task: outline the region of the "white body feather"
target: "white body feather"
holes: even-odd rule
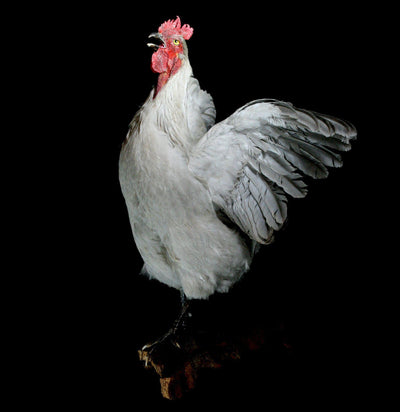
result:
[[[318,178],[327,176],[326,166],[341,166],[340,156],[331,150],[348,150],[349,140],[355,137],[355,130],[350,124],[330,117],[295,109],[290,104],[268,100],[249,103],[231,116],[214,126],[215,110],[211,97],[199,87],[197,80],[192,77],[192,71],[188,60],[185,56],[180,70],[171,77],[155,98],[153,89],[145,103],[134,118],[120,157],[120,182],[127,206],[135,242],[145,263],[144,270],[147,274],[170,286],[182,290],[188,298],[206,298],[216,291],[225,292],[249,269],[257,243],[267,244],[286,219],[286,194],[297,197],[305,196],[306,187],[301,174]],[[227,225],[221,218],[221,214],[232,223]]]

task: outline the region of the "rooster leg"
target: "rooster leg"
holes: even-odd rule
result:
[[[143,346],[142,351],[146,351],[149,353],[153,352],[160,344],[167,343],[168,341],[180,349],[180,345],[178,341],[179,334],[187,327],[187,320],[191,315],[188,310],[190,305],[190,301],[186,297],[182,290],[181,292],[181,309],[179,314],[172,326],[166,333],[154,342],[147,344]]]

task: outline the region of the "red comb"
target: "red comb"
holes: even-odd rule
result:
[[[164,35],[165,37],[169,37],[173,35],[178,35],[182,36],[185,40],[189,40],[193,33],[193,28],[192,28],[187,24],[183,24],[185,25],[181,26],[181,22],[179,17],[177,16],[176,20],[168,20],[161,25],[158,30],[159,33]]]

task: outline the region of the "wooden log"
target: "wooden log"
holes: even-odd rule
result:
[[[262,348],[266,343],[271,333],[260,328],[251,330],[240,336],[187,336],[184,342],[180,344],[180,349],[168,341],[156,347],[153,351],[146,350],[139,350],[139,359],[144,362],[144,366],[153,370],[159,375],[162,396],[167,399],[180,399],[188,392],[195,388],[202,370],[209,369],[220,369],[229,362],[238,362],[244,353]],[[290,351],[290,345],[282,343],[282,348]]]

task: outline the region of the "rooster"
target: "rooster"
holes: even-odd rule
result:
[[[154,50],[151,60],[151,70],[158,74],[158,81],[145,102],[133,118],[120,155],[119,176],[135,242],[144,262],[142,272],[180,291],[182,299],[182,309],[172,328],[156,344],[175,334],[188,312],[189,300],[194,299],[205,299],[216,292],[227,292],[250,267],[252,260],[260,245],[267,245],[273,240],[274,232],[281,228],[287,217],[287,197],[301,198],[307,194],[306,176],[316,179],[328,177],[328,167],[339,167],[343,164],[338,152],[350,150],[350,140],[356,139],[356,130],[350,123],[330,116],[296,108],[291,103],[270,99],[255,100],[245,105],[221,122],[215,124],[216,111],[211,96],[200,88],[198,80],[194,78],[188,56],[187,42],[193,34],[193,29],[178,18],[162,23],[156,33],[149,35],[157,43],[148,43]]]

